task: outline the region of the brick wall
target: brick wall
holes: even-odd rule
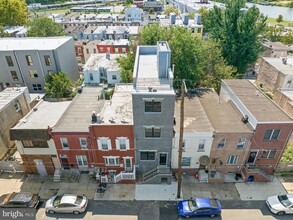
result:
[[[55,169],[50,155],[21,155],[23,162],[23,169],[26,174],[39,174],[35,164],[34,161],[34,160],[39,159],[37,160],[42,160],[48,174],[50,175],[54,174]]]

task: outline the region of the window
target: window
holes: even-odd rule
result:
[[[140,159],[143,160],[155,160],[155,158],[156,152],[152,151],[144,151],[140,152]]]
[[[264,140],[277,140],[279,136],[280,132],[280,130],[278,129],[268,129],[270,130],[266,130],[264,137]]]
[[[31,56],[29,55],[25,56],[26,58],[27,63],[30,67],[31,66],[33,65],[33,61]]]
[[[51,60],[49,55],[45,55],[44,58],[46,66],[51,66]]]
[[[223,138],[219,140],[221,141],[218,142],[218,144],[217,148],[219,149],[223,149],[225,145],[226,140],[227,139]]]
[[[228,165],[233,165],[237,163],[238,157],[237,155],[231,155],[228,157],[227,164]]]
[[[197,31],[197,33],[201,33],[201,28],[198,28]]]
[[[17,100],[15,103],[15,108],[16,112],[19,112],[21,110],[20,107],[19,102]]]
[[[14,66],[11,56],[5,56],[8,66]]]
[[[116,75],[112,75],[112,80],[117,80],[117,76]]]
[[[276,150],[264,150],[263,149],[261,158],[264,159],[274,159],[274,158],[276,154]]]
[[[110,139],[105,137],[106,138],[98,138],[98,148],[101,150],[109,150],[113,149],[111,147],[111,143]]]
[[[160,138],[161,136],[161,128],[151,127],[146,127],[145,130],[145,137],[148,138]]]
[[[116,149],[119,150],[129,150],[129,139],[125,137],[117,137],[116,140]]]
[[[200,139],[199,141],[198,148],[198,152],[203,152],[204,151],[205,143],[205,139]]]
[[[93,49],[93,53],[96,53],[96,49]]]
[[[63,149],[69,149],[69,146],[67,138],[60,138],[60,139],[62,146]]]
[[[37,78],[38,76],[37,71],[35,70],[29,70],[29,76],[32,78]]]
[[[153,101],[145,101],[145,112],[161,112],[161,103],[162,105],[161,101],[157,101],[151,100]]]
[[[90,76],[90,81],[93,81],[94,80],[93,75],[93,73],[90,73],[90,74],[89,78]]]
[[[79,166],[88,166],[87,157],[84,155],[77,155],[76,158],[78,165]]]
[[[48,75],[50,75],[54,74],[54,71],[53,70],[49,70],[47,71]]]
[[[47,141],[38,141],[32,140],[34,141],[30,140],[23,140],[21,141],[24,148],[47,148],[49,147]]]
[[[78,48],[78,55],[82,55],[81,48]]]
[[[126,54],[124,53],[126,53],[126,48],[122,48],[122,53]]]
[[[182,151],[185,152],[186,141],[184,139],[182,142]]]
[[[86,149],[87,147],[87,142],[86,138],[82,138],[78,139],[80,140],[80,145],[82,149]]]
[[[100,48],[100,53],[104,53],[104,52],[103,48]]]
[[[110,53],[110,47],[107,47],[107,52]]]
[[[86,52],[88,55],[89,53],[89,49],[87,47]]]
[[[11,74],[13,81],[18,81],[18,77],[16,71],[11,71]]]
[[[40,84],[32,84],[33,90],[36,91],[43,90],[42,87],[42,85]]]
[[[245,140],[247,139],[243,138],[240,138],[238,144],[237,145],[237,149],[244,149],[245,145]]]
[[[106,166],[116,166],[120,165],[119,162],[119,157],[104,157],[104,159]]]
[[[186,167],[190,167],[191,163],[191,157],[182,157],[182,160],[181,165]]]
[[[119,53],[119,52],[118,48],[115,48],[115,53]]]

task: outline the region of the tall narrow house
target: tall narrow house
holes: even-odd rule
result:
[[[133,108],[134,131],[134,135],[136,151],[136,161],[138,177],[138,181],[145,183],[154,183],[171,182],[171,173],[170,169],[171,165],[172,140],[173,136],[173,123],[174,113],[175,93],[173,89],[173,72],[171,68],[171,51],[167,42],[159,42],[154,46],[139,46],[137,50],[133,75],[133,90],[132,94]]]

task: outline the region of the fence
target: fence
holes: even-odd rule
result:
[[[293,171],[293,162],[280,162],[277,167],[276,172],[284,172]]]

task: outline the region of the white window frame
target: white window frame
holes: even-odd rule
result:
[[[86,155],[76,155],[76,159],[78,166],[88,166],[88,163]],[[77,159],[81,159],[81,163],[83,164],[79,164],[79,160]]]
[[[261,155],[261,159],[274,159],[277,153],[277,150],[275,149],[272,149],[268,150],[263,150]],[[271,153],[271,152],[275,152],[274,155],[274,157],[270,157]],[[267,156],[265,157],[263,157],[263,153],[266,152],[267,152]]]
[[[200,152],[204,152],[205,150],[205,139],[199,139],[198,146],[198,150],[196,151]]]
[[[125,151],[130,149],[129,143],[129,139],[126,137],[117,137],[115,140],[116,145],[116,149],[121,151]],[[121,149],[121,142],[124,141],[125,141],[125,149]]]
[[[240,138],[237,144],[237,149],[241,150],[245,148],[245,146],[246,138]]]
[[[229,155],[227,161],[227,165],[233,165],[237,164],[238,160],[238,155]]]
[[[83,137],[84,138],[79,138],[81,149],[87,149],[87,138]],[[83,144],[82,141],[84,141],[85,139],[86,144]]]
[[[265,134],[263,139],[266,141],[274,140],[278,140],[281,132],[281,129],[267,129],[265,132],[266,135],[267,131],[271,130],[271,133],[269,139],[265,139]],[[272,139],[273,136],[275,131],[279,131],[278,136],[276,139]]]
[[[153,139],[158,139],[162,137],[162,128],[157,126],[145,126],[144,129],[144,133],[145,139],[150,139],[148,138]],[[152,129],[152,136],[146,136],[146,129]],[[160,136],[158,137],[153,135],[156,133],[155,130],[155,129],[159,129],[160,131]]]
[[[118,156],[105,156],[103,157],[104,159],[105,165],[108,166],[120,166],[120,157]],[[112,164],[109,162],[112,160],[114,160],[114,163]]]
[[[107,137],[100,137],[100,139],[99,137],[97,141],[98,145],[98,149],[103,151],[107,151],[112,149],[111,144],[111,140]],[[103,150],[103,145],[102,141],[103,142],[106,141],[107,143],[107,149],[104,148]]]
[[[221,138],[218,142],[217,149],[224,149],[225,147],[226,142],[226,138]],[[219,145],[224,139],[224,142],[223,147],[219,147]]]
[[[115,53],[119,53],[119,49],[117,48],[115,48]]]
[[[60,138],[60,140],[62,147],[63,150],[68,150],[69,149],[69,145],[68,140],[67,138]],[[68,147],[64,147],[64,142],[66,142]]]

